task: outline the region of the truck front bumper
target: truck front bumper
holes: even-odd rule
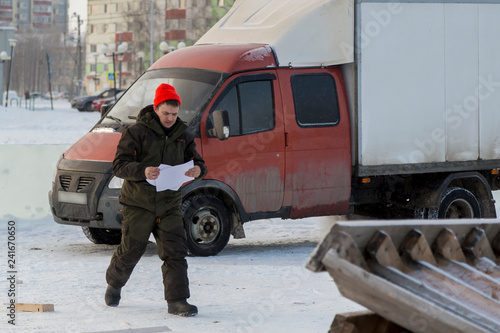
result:
[[[118,200],[120,193],[120,189],[110,189],[106,187],[98,200],[96,218],[84,219],[80,219],[73,216],[65,215],[67,216],[58,216],[55,211],[53,201],[53,190],[49,190],[49,202],[54,220],[56,222],[60,224],[110,229],[121,229],[121,226],[123,218],[122,211],[123,207]]]
[[[110,229],[121,229],[122,213],[122,205],[117,201],[120,194],[120,188],[110,188],[109,183],[112,177],[110,162],[69,160],[61,158],[58,163],[57,172],[53,184],[52,190],[49,191],[49,202],[55,222],[62,224]]]

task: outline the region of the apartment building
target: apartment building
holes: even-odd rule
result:
[[[0,26],[8,26],[16,28],[18,32],[40,32],[54,29],[61,32],[67,32],[68,8],[68,0],[0,0]]]
[[[154,62],[166,53],[176,48],[179,43],[189,46],[194,44],[233,4],[234,0],[154,0],[150,1],[138,0],[88,0],[88,12],[85,78],[84,83],[87,92],[91,93],[98,90],[112,87],[116,83],[116,87],[127,88]],[[116,73],[116,82],[112,80],[112,73]],[[164,47],[167,42],[168,49],[160,49],[160,44]]]

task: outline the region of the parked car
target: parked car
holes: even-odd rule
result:
[[[94,100],[92,103],[92,111],[100,111],[100,110],[103,105],[107,105],[109,106],[114,104],[116,102],[114,101],[117,100],[123,95],[124,91],[123,91],[116,93],[116,99],[115,98],[115,96],[106,98],[102,98]]]
[[[124,91],[117,94],[117,98],[115,102],[115,99],[110,99],[104,102],[102,106],[101,105],[101,109],[103,105],[104,106],[107,107],[108,110],[114,105],[117,100],[119,100],[124,93],[126,91]]]
[[[76,108],[80,111],[92,111],[92,102],[98,99],[114,97],[115,93],[115,88],[108,88],[96,92],[92,94],[87,96],[75,97],[71,102],[71,107]],[[116,89],[116,93],[123,91],[125,89]]]

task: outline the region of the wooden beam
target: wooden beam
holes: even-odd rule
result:
[[[49,312],[54,311],[54,305],[52,304],[40,304],[20,303],[15,303],[15,307],[17,311],[32,312]]]

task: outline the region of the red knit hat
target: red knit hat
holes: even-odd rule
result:
[[[154,105],[155,107],[164,102],[168,100],[177,100],[181,105],[181,100],[180,96],[176,92],[174,87],[168,84],[164,83],[163,83],[156,89],[154,101]]]

